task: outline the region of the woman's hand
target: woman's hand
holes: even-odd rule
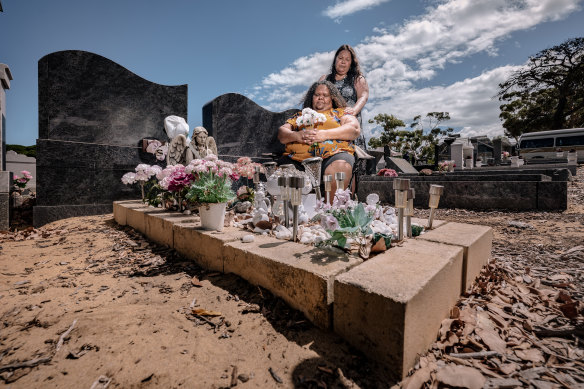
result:
[[[356,115],[355,109],[352,107],[346,107],[344,110],[345,113],[352,115]]]
[[[310,129],[306,130],[307,129],[299,131],[300,134],[301,132],[301,143],[307,144],[311,145],[312,143],[320,141],[317,139],[319,138],[318,133],[320,132],[314,129]]]

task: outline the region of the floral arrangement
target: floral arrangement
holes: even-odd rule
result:
[[[264,167],[261,164],[253,162],[250,157],[240,157],[233,168],[235,173],[242,177],[246,177],[248,179],[253,179],[256,167],[260,167],[260,172],[265,173]]]
[[[195,177],[193,182],[186,194],[186,199],[193,203],[201,204],[204,203],[221,203],[230,201],[234,199],[235,194],[231,188],[232,181],[239,179],[239,176],[234,165],[228,162],[217,159],[217,156],[211,154],[202,159],[194,159],[185,169],[186,174],[191,174]]]
[[[135,172],[129,172],[124,174],[121,179],[122,183],[126,185],[130,185],[135,183],[139,184],[141,188],[142,198],[143,202],[145,199],[145,194],[144,189],[145,185],[152,177],[158,175],[162,170],[161,166],[156,165],[140,164],[135,167]]]
[[[397,172],[393,169],[385,168],[381,169],[380,169],[377,174],[378,176],[389,177],[398,177],[398,176]]]
[[[156,159],[162,161],[166,159],[166,156],[168,152],[168,144],[162,142],[158,140],[154,140],[148,139],[147,142],[146,152],[150,153],[155,155]]]
[[[316,128],[320,124],[326,122],[326,115],[317,112],[310,108],[304,108],[301,115],[296,119],[296,123],[298,127],[303,129],[310,128]],[[314,151],[319,148],[319,142],[315,142],[310,146],[309,151]]]
[[[316,209],[318,213],[315,219],[319,219],[321,227],[325,229],[330,236],[327,240],[320,241],[316,246],[335,246],[346,250],[350,248],[353,243],[359,245],[359,254],[365,259],[369,258],[369,253],[373,251],[383,251],[389,248],[393,234],[387,227],[386,222],[395,223],[395,213],[384,214],[382,208],[379,204],[379,196],[374,193],[367,196],[366,203],[361,203],[351,200],[351,190],[337,190],[332,205],[318,201]]]
[[[299,128],[303,128],[310,127],[314,126],[315,127],[322,123],[326,122],[326,115],[317,112],[310,108],[304,108],[301,115],[296,119],[296,123]]]
[[[446,172],[452,170],[457,165],[451,160],[445,160],[447,161],[443,161],[439,162],[438,167],[438,171],[442,172]]]
[[[507,159],[510,155],[511,154],[507,151],[503,151],[501,155],[502,159]]]
[[[14,184],[18,187],[22,189],[24,189],[29,181],[33,178],[33,177],[29,171],[24,170],[22,171],[21,172],[22,176],[15,175],[13,176]]]

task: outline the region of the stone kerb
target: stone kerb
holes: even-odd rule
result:
[[[464,250],[464,256],[462,272],[461,288],[460,293],[464,293],[469,288],[484,266],[488,264],[492,246],[493,231],[491,227],[477,225],[473,225],[453,222],[448,222],[440,228],[431,230],[419,236],[419,239],[429,241],[462,247]]]
[[[417,354],[424,352],[435,339],[440,324],[465,288],[473,281],[489,258],[492,241],[492,230],[487,227],[435,220],[434,229],[376,256],[365,262],[353,255],[330,253],[313,247],[254,234],[255,242],[243,243],[240,238],[250,233],[233,227],[225,227],[222,232],[201,230],[199,217],[166,212],[160,209],[149,207],[138,201],[120,201],[114,203],[114,219],[120,223],[131,226],[153,240],[173,247],[176,251],[207,269],[236,274],[252,283],[266,288],[300,311],[316,325],[322,328],[332,328],[357,348],[383,361],[397,375],[403,376],[414,363]],[[412,222],[426,226],[427,220],[413,218]]]
[[[233,227],[225,227],[223,231],[219,232],[215,231],[206,231],[201,228],[199,218],[197,217],[188,222],[184,221],[173,226],[174,248],[177,252],[185,257],[195,261],[199,265],[207,269],[225,272],[224,267],[226,245],[231,242],[239,240],[245,235],[250,233]]]
[[[316,325],[322,328],[330,328],[332,323],[333,283],[336,276],[364,262],[359,257],[345,254],[326,254],[323,250],[308,246],[287,241],[278,240],[271,237],[257,236],[253,243],[244,243],[237,241],[226,244],[224,254],[225,262],[225,271],[237,274],[251,283],[262,286],[283,299],[291,306],[303,312],[307,318]]]
[[[392,372],[402,378],[414,364],[417,354],[424,352],[435,339],[442,320],[448,317],[450,308],[454,306],[460,295],[463,249],[459,247],[414,239],[406,241],[403,245],[391,249],[338,276],[334,285],[334,331],[343,337],[351,344],[365,353],[387,364]]]

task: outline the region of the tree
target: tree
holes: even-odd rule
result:
[[[500,106],[501,112],[499,116],[503,122],[503,126],[506,130],[506,135],[517,138],[523,133],[546,130],[584,126],[584,38],[574,38],[554,47],[540,51],[537,55],[530,57],[527,66],[513,73],[508,80],[499,85],[500,90],[497,95],[500,101],[506,102]]]
[[[383,132],[379,138],[372,137],[369,141],[369,146],[374,147],[388,146],[395,151],[400,153],[409,155],[412,161],[421,160],[433,161],[434,157],[434,148],[442,137],[446,136],[452,132],[453,128],[442,129],[439,125],[444,122],[451,119],[448,112],[431,112],[426,114],[423,120],[421,115],[415,116],[411,123],[409,130],[395,130],[399,127],[405,127],[405,123],[401,120],[392,115],[380,114],[376,115],[373,120],[369,120],[370,123],[375,123],[383,127]],[[423,124],[424,120],[427,123],[425,128]]]

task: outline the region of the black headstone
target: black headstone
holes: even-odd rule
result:
[[[278,128],[298,110],[292,109],[278,113],[271,112],[261,107],[251,100],[241,94],[229,93],[220,96],[207,103],[203,108],[203,125],[214,138],[218,146],[218,152],[220,157],[230,156],[231,157],[246,156],[259,159],[265,153],[275,153],[281,155],[285,148],[277,139]]]
[[[112,201],[139,198],[139,187],[123,185],[120,179],[125,172],[132,171],[138,163],[155,164],[156,160],[152,154],[142,152],[142,138],[168,139],[164,129],[164,118],[170,115],[176,115],[187,119],[187,85],[167,86],[147,81],[107,58],[84,51],[71,50],[52,53],[40,59],[38,63],[39,103],[39,138],[37,142],[37,205],[34,209],[34,226],[40,226],[52,221],[68,217],[112,212]]]

